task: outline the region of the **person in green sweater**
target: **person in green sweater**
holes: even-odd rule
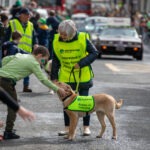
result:
[[[53,89],[53,90],[59,94],[59,95],[64,96],[67,94],[65,90],[56,86],[56,85],[52,83],[42,71],[41,69],[41,65],[47,61],[49,57],[49,52],[47,48],[43,46],[39,46],[33,50],[32,54],[23,54],[19,53],[15,55],[4,57],[4,59],[2,61],[2,68],[0,68],[0,87],[1,87],[5,90],[17,101],[17,95],[15,87],[16,83],[16,82],[33,73],[41,82],[43,84],[49,88]],[[6,125],[3,138],[5,139],[3,140],[12,139],[17,139],[21,137],[15,133],[13,129],[15,120],[16,120],[16,112],[10,108],[8,106],[8,112],[6,121]]]

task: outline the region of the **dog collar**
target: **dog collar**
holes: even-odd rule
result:
[[[63,102],[69,97],[73,94],[71,94],[62,99]]]

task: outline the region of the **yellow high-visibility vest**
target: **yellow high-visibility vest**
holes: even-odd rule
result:
[[[22,35],[22,37],[19,44],[18,43],[18,47],[29,53],[33,52],[32,51],[32,40],[33,28],[33,24],[29,21],[28,20],[27,26],[25,30],[25,32],[21,24],[18,19],[14,19],[10,21],[10,25],[11,29],[12,32],[17,31],[19,31]],[[10,40],[12,40],[11,38]]]
[[[83,58],[86,57],[87,53],[86,48],[86,42],[87,36],[86,38],[86,33],[80,32],[78,36],[78,40],[77,40],[70,42],[65,42],[59,41],[59,34],[55,34],[53,44],[54,52],[59,60],[61,65],[59,73],[59,81],[64,82],[68,82],[73,83],[78,82],[82,83],[87,82],[91,80],[93,76],[93,73],[90,66],[86,66],[80,69],[76,69],[72,70],[73,66],[77,63]],[[80,80],[79,78],[80,70],[81,72]]]

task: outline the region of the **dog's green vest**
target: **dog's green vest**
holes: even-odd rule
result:
[[[92,110],[94,108],[95,104],[93,96],[77,96],[74,100],[67,108],[68,110],[75,111],[88,112]]]

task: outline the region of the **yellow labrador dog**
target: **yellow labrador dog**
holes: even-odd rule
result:
[[[110,123],[112,126],[113,133],[112,134],[112,139],[117,139],[116,127],[115,118],[115,109],[119,109],[122,105],[123,104],[123,100],[121,98],[119,102],[118,102],[110,95],[103,93],[105,94],[96,94],[90,97],[90,96],[86,99],[84,95],[83,99],[85,100],[81,100],[82,97],[81,97],[76,101],[80,101],[80,102],[75,104],[75,109],[72,105],[78,96],[71,88],[71,87],[64,83],[59,82],[55,82],[56,85],[63,88],[68,91],[68,93],[66,97],[61,97],[58,95],[60,100],[62,101],[64,108],[70,119],[69,133],[68,134],[66,138],[70,140],[73,140],[75,137],[75,133],[79,117],[82,117],[89,113],[96,112],[98,119],[101,125],[101,130],[97,138],[102,138],[103,134],[105,131],[106,125],[105,120],[105,116],[107,116],[107,117],[110,122]],[[81,101],[86,102],[88,101],[86,100],[91,101],[88,99],[92,99],[93,100],[93,104],[92,105],[90,101],[88,104],[84,103],[80,103]],[[82,108],[83,108],[83,110],[79,110]],[[79,106],[80,108],[77,107]]]

